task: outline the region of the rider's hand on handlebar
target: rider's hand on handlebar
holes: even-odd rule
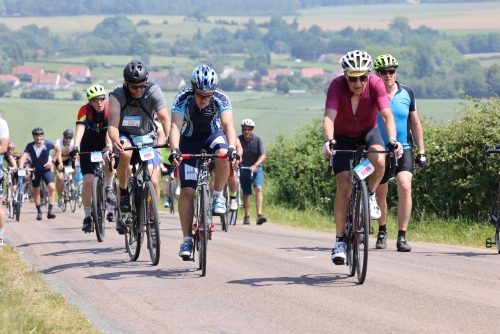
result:
[[[173,148],[175,149],[172,149],[171,153],[168,159],[171,164],[175,167],[177,167],[182,159],[182,155],[181,151],[177,148]]]
[[[387,142],[387,145],[391,151],[394,151],[394,153],[389,154],[392,156],[396,155],[398,160],[400,158],[401,158],[403,154],[402,144],[394,140],[390,140],[388,144]]]
[[[240,157],[235,148],[236,147],[230,146],[229,147],[227,153],[228,160],[232,163],[233,166],[235,166],[239,163]]]
[[[120,141],[113,143],[113,148],[115,152],[123,152],[123,141]]]
[[[77,147],[74,147],[72,151],[70,153],[70,157],[72,160],[76,157],[74,156],[77,156],[79,152],[79,147],[75,146]]]
[[[333,139],[325,141],[325,142],[322,149],[322,153],[325,157],[329,157],[335,155],[335,151],[330,149],[330,145],[331,146],[336,144],[336,141]]]

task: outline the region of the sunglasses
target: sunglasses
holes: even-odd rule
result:
[[[386,75],[388,72],[391,76],[392,75],[397,71],[394,69],[390,69],[392,70],[379,70],[379,73],[382,75]]]
[[[134,91],[140,89],[146,89],[148,86],[145,84],[137,86],[128,85],[129,89]]]
[[[96,103],[105,101],[107,99],[104,97],[95,97],[91,99],[91,103],[92,102]]]
[[[207,96],[202,95],[197,93],[195,93],[196,97],[197,95],[199,99],[203,101],[210,100],[212,98],[212,94]]]
[[[368,79],[368,75],[364,75],[357,77],[353,77],[348,75],[347,77],[349,82],[354,83],[358,81],[358,78],[360,82],[366,82]]]

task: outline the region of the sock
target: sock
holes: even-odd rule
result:
[[[230,198],[236,198],[236,193],[237,195],[236,190],[235,192],[231,192],[230,194]]]
[[[85,218],[86,218],[91,216],[91,207],[84,207],[84,212]]]
[[[113,179],[114,178],[110,178],[106,177],[105,180],[105,186],[108,187],[112,187]]]
[[[0,238],[4,239],[3,238],[4,228],[0,228]]]
[[[398,230],[398,238],[400,237],[404,237],[404,239],[406,235],[406,231],[400,230]]]
[[[381,226],[379,226],[379,232],[386,232],[387,230],[387,226],[385,225]]]
[[[344,239],[343,235],[342,237],[336,237],[336,243],[343,242],[345,242]]]
[[[214,190],[213,193],[213,197],[216,197],[222,194],[222,191],[218,191]]]
[[[191,242],[192,244],[192,237],[184,237],[183,240],[183,242]]]
[[[127,189],[122,189],[120,186],[120,192],[122,196],[125,195],[129,195],[128,187]]]
[[[37,211],[40,215],[42,213],[41,209],[41,205],[37,205],[36,207],[37,209]]]
[[[48,206],[48,213],[51,213],[53,208],[53,206],[54,205],[50,204]]]
[[[108,212],[111,213],[113,212],[113,206],[112,205],[108,205],[107,208],[108,208]]]
[[[374,194],[374,192],[372,192],[368,191],[368,195],[371,196],[375,195]]]

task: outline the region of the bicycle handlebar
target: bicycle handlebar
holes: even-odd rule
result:
[[[213,154],[202,153],[198,154],[181,154],[182,160],[186,159],[187,160],[191,159],[198,160],[219,159],[226,159],[229,157],[225,154]],[[230,172],[230,177],[234,177],[234,171],[231,165]],[[174,177],[174,178],[178,178],[178,168],[175,168]]]
[[[341,153],[357,155],[366,156],[364,155],[375,153],[382,153],[386,154],[393,153],[395,156],[395,147],[392,147],[388,150],[379,151],[377,150],[366,150],[362,148],[360,148],[353,150],[336,150],[334,149],[335,145],[331,144],[330,149],[332,152],[335,151],[335,153]],[[329,159],[329,164],[327,172],[329,174],[331,174],[333,170],[333,154]],[[399,159],[395,158],[395,166],[398,166],[398,160]]]

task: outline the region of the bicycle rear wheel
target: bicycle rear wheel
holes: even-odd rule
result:
[[[105,208],[106,210],[104,195],[104,189],[103,180],[98,177],[94,177],[93,181],[92,190],[92,205],[93,217],[95,229],[96,236],[98,241],[101,242],[104,240],[105,234]]]
[[[144,224],[146,224],[147,239],[148,243],[148,247],[153,267],[159,263],[160,257],[160,243],[161,245],[160,235],[158,209],[155,191],[152,182],[148,181],[144,186],[143,195],[143,201],[141,209]]]
[[[76,208],[76,195],[75,190],[74,183],[71,183],[69,187],[69,191],[70,207],[72,212],[75,212]]]
[[[176,189],[175,180],[172,178],[170,178],[169,191],[169,205],[170,213],[173,214],[175,213],[175,201],[176,197],[175,193]]]
[[[370,220],[371,220],[368,202],[368,193],[366,184],[363,180],[358,182],[358,186],[356,189],[355,224],[355,249],[354,247],[355,255],[355,259],[358,281],[362,285],[365,280],[367,271],[368,257],[369,232]]]
[[[199,214],[200,214],[200,229],[201,233],[200,238],[200,245],[199,256],[200,268],[202,271],[201,276],[205,276],[207,267],[207,249],[208,235],[209,221],[208,210],[210,210],[210,198],[208,189],[206,185],[202,185],[200,194],[201,198],[201,202]]]

